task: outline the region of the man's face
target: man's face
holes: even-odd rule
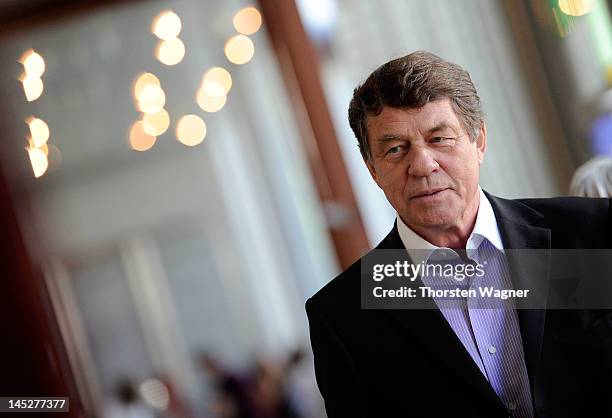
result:
[[[375,181],[384,192],[387,198],[406,224],[417,231],[460,227],[474,220],[465,219],[475,213],[478,206],[478,191],[479,169],[486,147],[486,130],[483,122],[476,141],[472,141],[457,117],[448,98],[430,102],[421,108],[406,109],[385,107],[380,115],[368,118],[368,135],[372,161],[366,163]]]

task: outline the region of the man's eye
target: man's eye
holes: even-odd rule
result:
[[[432,144],[437,144],[446,146],[450,146],[454,145],[455,141],[456,138],[448,137],[433,137],[428,141]]]
[[[394,154],[399,152],[400,151],[400,147],[398,146],[397,146],[390,148],[387,152],[387,154]]]

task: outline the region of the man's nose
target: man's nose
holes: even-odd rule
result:
[[[412,154],[409,163],[408,171],[409,175],[417,177],[427,177],[439,167],[439,165],[432,154],[428,149],[416,147],[411,150]]]

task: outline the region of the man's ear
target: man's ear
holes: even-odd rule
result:
[[[484,121],[482,121],[478,134],[476,141],[477,152],[479,164],[482,164],[487,145],[487,140],[486,125]]]

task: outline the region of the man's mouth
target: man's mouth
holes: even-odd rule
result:
[[[411,200],[422,199],[424,200],[434,198],[441,194],[444,191],[448,189],[449,188],[433,188],[435,189],[431,189],[420,192],[414,195],[409,199]]]

